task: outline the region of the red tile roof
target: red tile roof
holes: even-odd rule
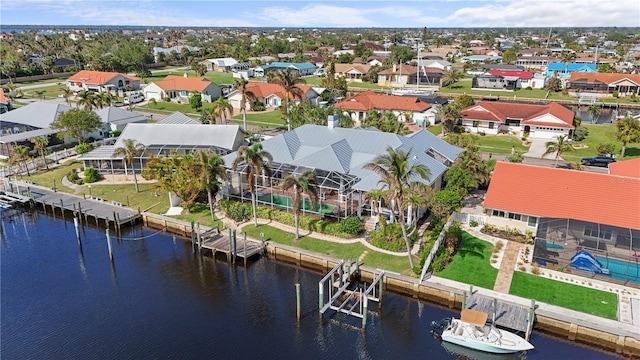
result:
[[[509,76],[510,77],[517,77],[521,79],[532,79],[534,74],[532,74],[534,73],[529,71],[507,70],[493,69],[489,71],[490,75],[505,77]]]
[[[574,129],[573,120],[575,115],[573,111],[559,104],[551,102],[545,105],[482,101],[463,110],[461,113],[464,119],[471,120],[491,121],[496,122],[505,123],[507,119],[521,119],[523,124],[556,127]],[[550,119],[544,115],[551,115],[557,119],[557,121]]]
[[[247,91],[251,92],[258,98],[265,98],[272,95],[275,95],[281,99],[284,99],[286,95],[285,89],[281,85],[269,83],[255,82],[249,82],[246,86]],[[308,92],[311,87],[307,85],[296,85],[306,93]],[[290,94],[292,99],[296,99],[298,98]]]
[[[7,101],[5,96],[4,91],[1,87],[0,90],[0,103],[7,103]]]
[[[88,84],[96,84],[100,85],[105,84],[116,76],[121,75],[130,80],[140,80],[138,77],[132,76],[120,73],[114,72],[104,72],[96,71],[82,70],[68,78],[67,81],[82,81]]]
[[[420,101],[417,97],[403,96],[389,96],[375,93],[371,91],[367,91],[348,98],[336,105],[337,108],[358,111],[367,111],[372,109],[383,110],[392,110],[403,111],[422,112],[432,107],[431,104]]]
[[[569,81],[586,81],[591,83],[596,82],[600,82],[608,84],[614,83],[624,79],[628,79],[640,85],[640,74],[632,74],[610,73],[591,73],[575,72],[571,72]]]
[[[161,88],[166,91],[175,90],[180,90],[201,92],[205,90],[212,82],[207,79],[203,77],[188,77],[173,75],[167,75],[163,80],[152,82]]]
[[[565,218],[640,230],[640,179],[628,177],[538,166],[505,162],[497,162],[484,202],[485,208],[550,218]]]
[[[609,174],[614,175],[624,176],[638,178],[640,179],[640,158],[636,158],[636,159],[621,161],[609,164],[608,168],[609,170]]]

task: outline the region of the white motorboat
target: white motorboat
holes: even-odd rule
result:
[[[487,326],[487,313],[470,309],[463,309],[460,319],[452,319],[443,331],[441,335],[441,340],[473,349],[493,353],[513,353],[530,350],[534,348],[534,346],[521,337],[508,331],[497,328],[492,324]]]

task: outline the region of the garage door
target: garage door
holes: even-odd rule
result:
[[[159,92],[154,92],[150,91],[148,92],[144,92],[145,98],[146,100],[154,99],[158,101],[161,100],[161,96]]]
[[[557,131],[540,129],[536,129],[534,133],[530,135],[536,138],[552,139],[555,138],[559,135],[565,134],[561,131]]]

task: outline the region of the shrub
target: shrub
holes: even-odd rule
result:
[[[80,185],[83,183],[83,180],[79,178],[77,171],[77,169],[72,169],[66,176],[69,181],[75,184]]]
[[[74,147],[74,151],[75,150],[77,154],[84,154],[90,151],[91,149],[91,145],[83,143],[84,144],[79,144]]]
[[[340,231],[346,234],[354,235],[358,234],[364,230],[364,224],[356,217],[352,217],[345,219],[340,222]]]
[[[471,220],[469,223],[470,226],[473,227],[477,227],[479,225],[477,221],[475,220]]]
[[[370,235],[370,243],[375,246],[386,250],[398,252],[406,251],[406,246],[402,232],[401,226],[397,223],[393,223],[387,225],[379,230],[372,231]],[[415,232],[409,236],[410,245],[414,243],[417,237],[417,232]]]
[[[612,95],[614,98],[618,98],[619,96],[619,92],[618,90],[614,90],[612,93]]]
[[[601,143],[599,144],[598,144],[596,150],[597,148],[598,155],[602,155],[603,156],[607,155],[612,154],[615,152],[615,145],[610,143]]]
[[[441,247],[436,253],[432,262],[430,266],[433,272],[436,273],[442,271],[446,266],[450,260],[451,254],[446,247]]]
[[[573,136],[573,140],[577,141],[581,141],[585,139],[588,135],[588,130],[586,127],[582,126],[577,126],[574,132]]]
[[[259,101],[256,101],[253,105],[253,111],[265,111],[266,109],[266,108],[263,102]]]
[[[239,202],[226,200],[222,200],[219,202],[221,208],[227,216],[237,222],[241,222],[250,219],[252,211],[251,206],[252,205]]]
[[[93,168],[86,168],[84,172],[84,182],[87,183],[93,183],[99,180],[100,179],[100,175],[97,169]]]
[[[531,269],[531,273],[535,275],[539,275],[540,274],[540,270],[538,265],[537,264],[533,264]]]

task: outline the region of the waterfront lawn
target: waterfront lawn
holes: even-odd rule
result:
[[[492,255],[492,244],[486,241],[481,240],[466,232],[463,232],[460,245],[451,263],[442,271],[435,274],[437,276],[448,279],[489,289],[493,289],[499,270],[491,266],[490,260]]]
[[[411,276],[415,276],[409,267],[409,263],[407,258],[403,256],[396,256],[380,253],[367,248],[360,243],[342,244],[326,241],[306,236],[302,237],[297,242],[294,238],[294,234],[268,225],[261,225],[254,227],[251,223],[243,228],[243,232],[252,238],[261,239],[260,234],[263,233],[266,241],[272,241],[281,244],[336,257],[342,259],[352,259],[357,260],[366,251],[366,255],[363,261],[367,266],[383,269]]]
[[[586,145],[586,148],[577,149],[574,152],[561,154],[564,160],[571,161],[578,161],[584,157],[588,157],[597,155],[597,145],[602,144],[611,143],[615,145],[615,153],[619,154],[622,147],[622,143],[616,139],[616,134],[617,130],[615,124],[593,124],[583,121],[582,125],[588,129],[589,135],[582,141],[575,144]],[[624,159],[629,159],[637,157],[640,157],[640,143],[633,144],[627,144],[627,148]]]
[[[62,178],[68,174],[73,169],[81,168],[83,164],[78,161],[66,161],[55,167],[52,167],[47,171],[45,167],[37,172],[32,172],[30,176],[23,176],[24,179],[32,181],[36,185],[52,189],[54,186],[54,178],[55,180],[55,185],[58,191],[68,193],[72,193],[74,189],[67,188],[61,184]]]
[[[542,276],[538,276],[515,271],[511,283],[510,294],[547,303],[553,305],[615,320],[617,319],[617,315],[618,299],[615,293],[598,290],[582,286],[549,279]]]
[[[109,202],[114,201],[122,203],[123,205],[133,209],[140,209],[140,211],[147,211],[158,214],[164,214],[169,208],[168,193],[157,188],[156,183],[138,183],[140,192],[136,193],[133,181],[131,183],[121,184],[92,184],[91,191],[91,196],[103,198]],[[87,185],[83,185],[83,191],[79,194],[89,195],[89,190]]]
[[[233,84],[235,80],[232,73],[228,73],[215,71],[208,71],[204,76],[205,78],[218,85],[223,84]],[[145,78],[144,81],[148,83],[164,79],[168,75],[184,76],[185,70],[174,69],[155,73],[151,76]],[[189,77],[199,77],[194,71],[188,70],[190,71],[186,71]]]
[[[457,82],[447,87],[441,87],[439,90],[440,93],[445,94],[456,95],[463,94],[481,96],[499,97],[502,99],[512,99],[525,98],[545,99],[548,90],[540,89],[533,89],[529,90],[525,89],[521,89],[514,91],[500,91],[487,89],[485,90],[471,90],[472,82],[471,80]],[[576,100],[576,97],[572,96],[566,96],[559,93],[550,93],[548,98],[545,100]]]

